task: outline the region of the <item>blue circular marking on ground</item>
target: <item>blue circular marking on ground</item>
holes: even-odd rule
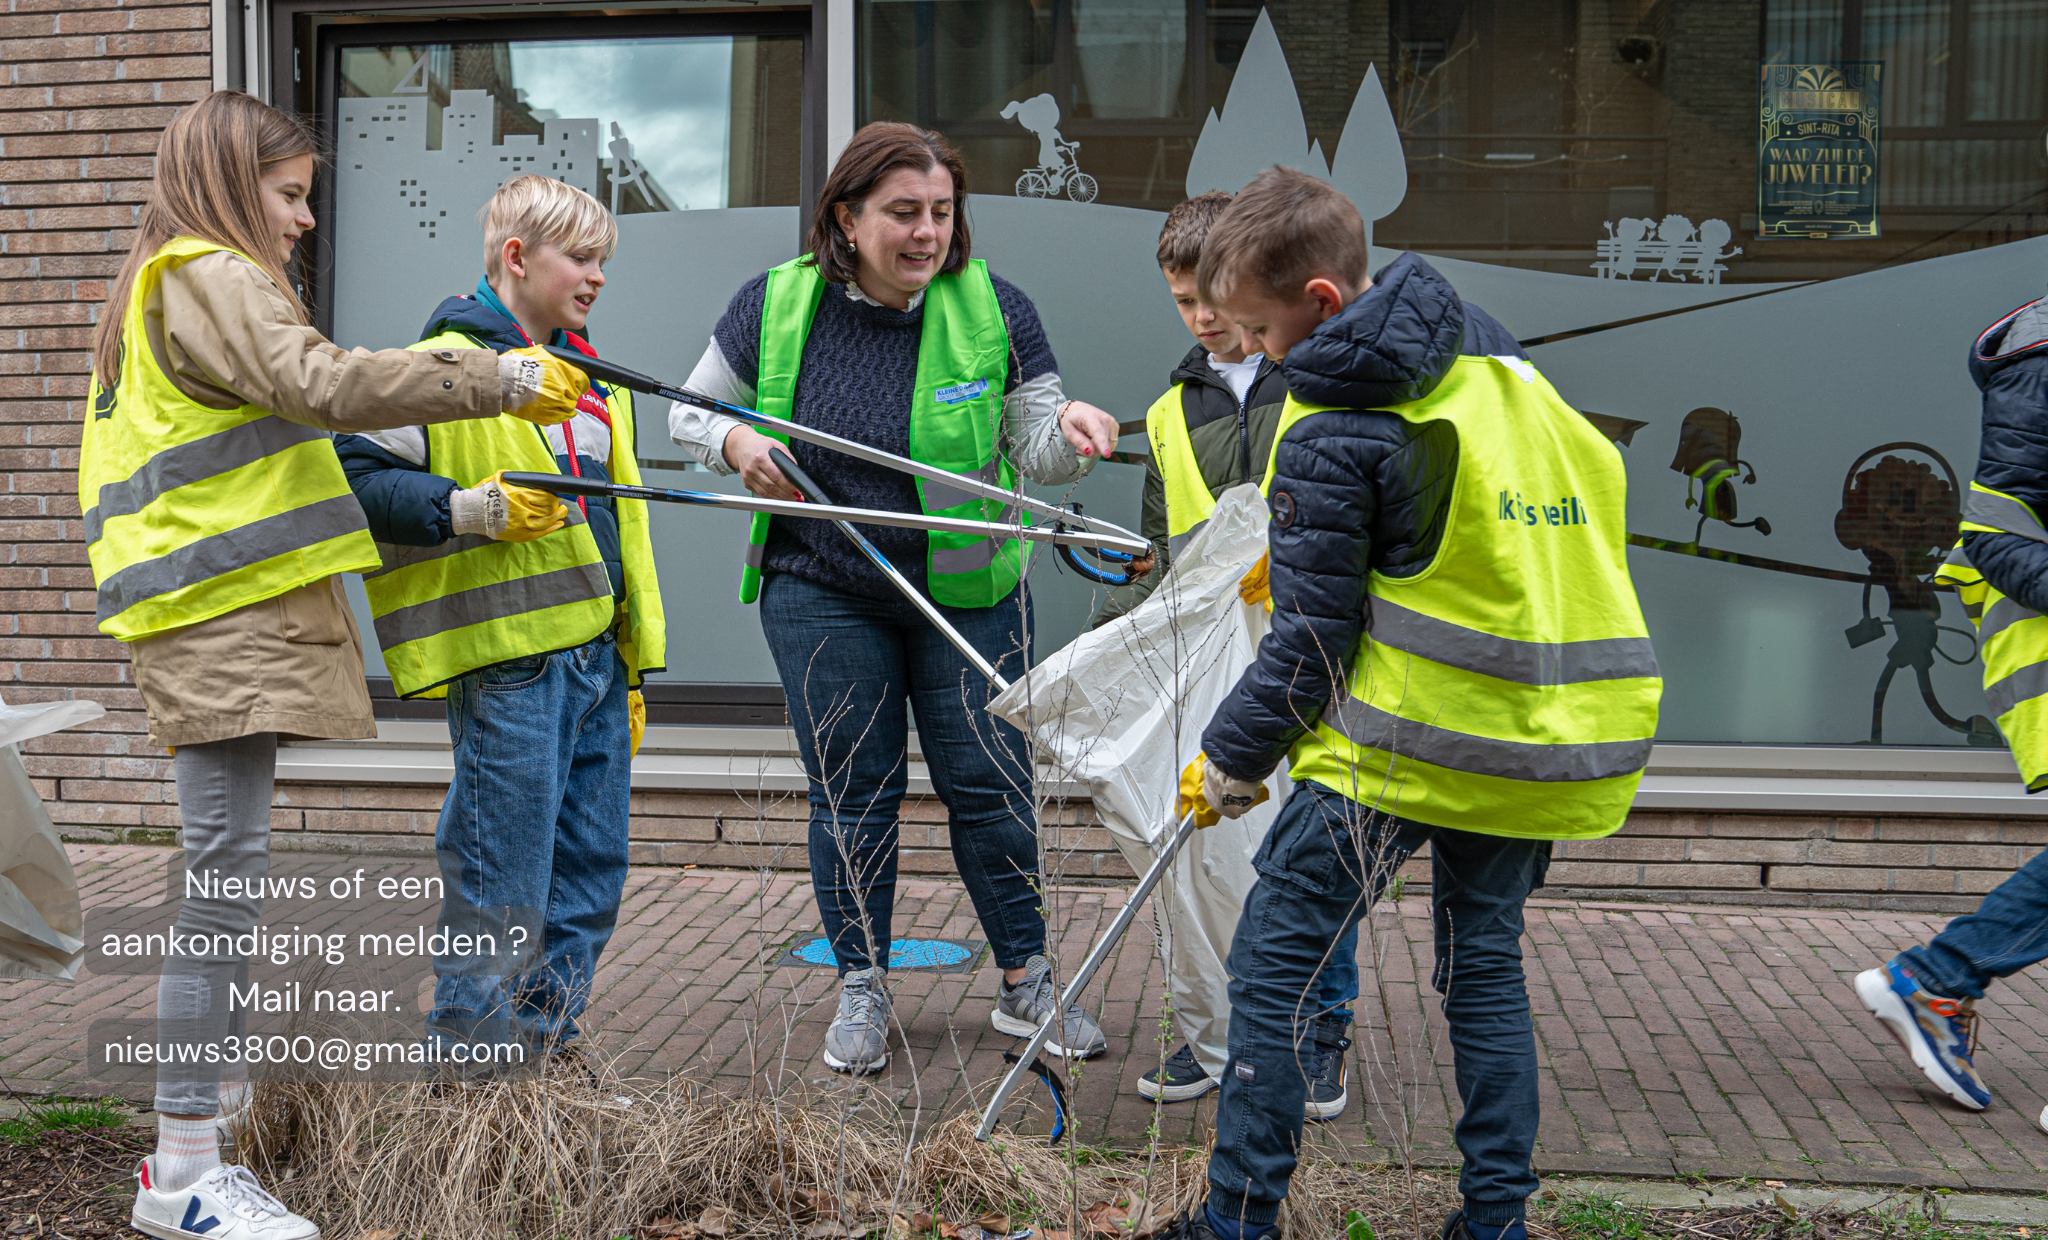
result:
[[[959,944],[942,940],[895,939],[891,944],[888,968],[935,968],[961,964],[970,959],[971,951]],[[792,949],[792,956],[809,964],[827,967],[836,966],[836,959],[827,939],[819,938]]]

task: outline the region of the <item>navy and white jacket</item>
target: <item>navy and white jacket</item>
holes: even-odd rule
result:
[[[2048,515],[2048,298],[2021,307],[1986,329],[1972,345],[1968,370],[1982,393],[1982,433],[1975,479],[1982,485],[2025,502],[2037,516]],[[2048,545],[2014,534],[1973,532],[1964,535],[1966,554],[1994,588],[2034,611],[2048,613]]]
[[[448,496],[459,485],[453,479],[433,473],[424,427],[409,427],[363,435],[339,435],[334,445],[375,540],[405,546],[437,546],[453,536]],[[464,295],[445,299],[427,322],[420,339],[456,331],[500,353],[529,344],[515,321],[479,296]],[[589,413],[579,412],[567,425],[577,447],[577,465],[583,477],[609,481],[610,427]],[[616,595],[622,594],[624,578],[620,537],[614,504],[610,498],[589,497],[584,500],[586,516]],[[560,427],[535,428],[545,436],[561,473],[571,473],[565,438]]]
[[[1288,352],[1282,366],[1290,394],[1303,403],[1339,407],[1310,415],[1290,426],[1278,444],[1270,494],[1291,497],[1289,520],[1269,526],[1272,627],[1249,668],[1203,732],[1207,760],[1232,777],[1254,781],[1269,775],[1303,733],[1314,726],[1349,667],[1366,625],[1368,573],[1404,578],[1424,570],[1436,555],[1453,496],[1459,442],[1449,422],[1414,425],[1384,407],[1420,399],[1434,390],[1460,355],[1528,357],[1508,331],[1484,311],[1462,301],[1448,282],[1419,257],[1406,253],[1381,271],[1370,288]]]

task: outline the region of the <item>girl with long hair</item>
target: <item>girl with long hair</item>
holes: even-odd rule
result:
[[[331,433],[514,414],[540,424],[567,420],[587,382],[581,373],[535,350],[499,355],[487,349],[343,351],[314,330],[289,274],[296,242],[315,225],[308,204],[318,155],[313,135],[295,118],[240,92],[218,91],[182,111],[164,132],[134,245],[111,289],[96,330],[90,398],[80,452],[79,491],[101,631],[128,644],[153,743],[173,750],[187,872],[258,880],[267,870],[276,749],[280,737],[364,738],[375,735],[358,636],[338,574],[376,570],[381,560],[331,443]],[[230,1012],[229,985],[247,980],[247,959],[226,953],[167,956],[158,985],[158,1042],[201,1048],[158,1069],[159,1144],[140,1167],[132,1224],[153,1237],[219,1240],[310,1240],[320,1230],[266,1193],[247,1169],[220,1163],[217,1137],[248,1100],[247,1066],[223,1065],[243,1016]],[[193,897],[179,905],[177,936],[235,936],[255,927],[262,901]]]

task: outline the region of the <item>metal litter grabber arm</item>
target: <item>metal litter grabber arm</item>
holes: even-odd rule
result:
[[[689,490],[650,487],[595,480],[566,475],[515,471],[504,474],[506,484],[564,495],[623,498],[694,505],[746,512],[763,512],[779,516],[839,520],[1006,539],[1012,537],[1058,545],[1130,551],[1150,546],[1143,539],[1129,533],[1115,534],[1053,526],[1023,526],[878,510],[840,507]]]
[[[987,1142],[1009,1097],[1029,1071],[1056,1024],[1063,1023],[1066,1008],[1075,1002],[1133,922],[1138,911],[1173,862],[1183,845],[1197,829],[1193,810],[1180,821],[1176,833],[1139,882],[1101,939],[1097,942],[1065,988],[1053,1013],[1031,1038],[997,1088],[975,1134],[975,1139]]]
[[[1046,519],[1105,535],[1100,541],[1060,543],[1064,545],[1108,548],[1140,558],[1150,551],[1150,543],[1123,527],[975,478],[936,467],[796,423],[673,386],[618,365],[548,345],[546,351],[597,379],[636,391],[729,416],[753,428],[820,446],[899,472],[927,479],[956,491],[996,502]],[[866,517],[854,517],[869,523],[886,524]]]
[[[964,657],[990,680],[999,694],[1010,687],[1010,682],[999,674],[990,662],[957,631],[931,601],[916,589],[884,555],[847,520],[835,519],[834,523],[900,591],[960,652]],[[793,482],[806,497],[827,506],[832,503],[830,495],[798,465],[791,456],[777,448],[771,450],[771,458],[788,479]]]

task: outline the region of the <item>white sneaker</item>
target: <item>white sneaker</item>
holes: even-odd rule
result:
[[[220,1164],[188,1188],[164,1192],[152,1187],[151,1161],[146,1158],[137,1172],[138,1192],[131,1216],[131,1226],[161,1240],[320,1240],[319,1226],[290,1212],[283,1204],[266,1192],[247,1168],[233,1164]]]

